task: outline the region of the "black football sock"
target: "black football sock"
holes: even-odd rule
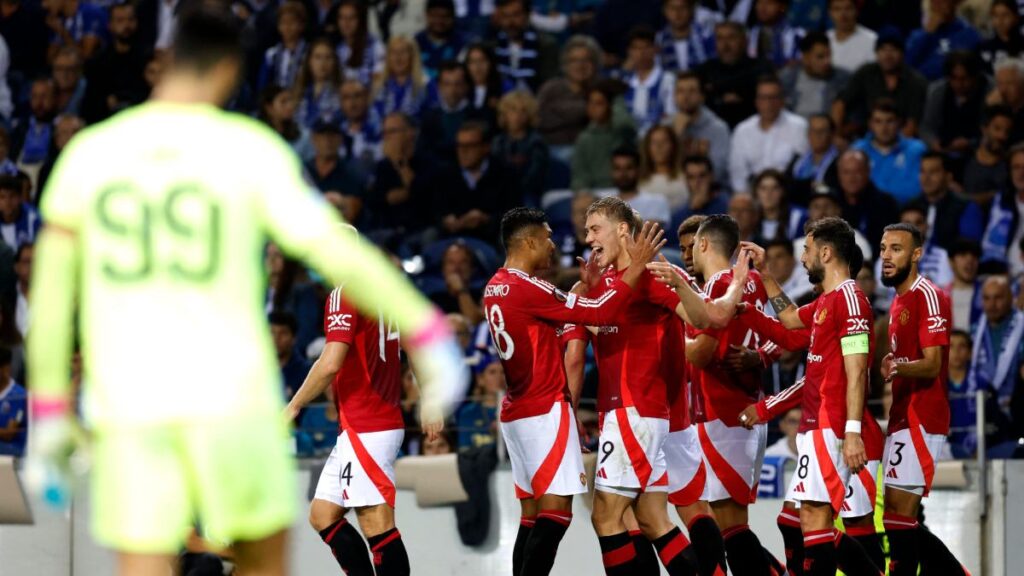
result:
[[[711,516],[702,514],[692,518],[688,526],[689,536],[697,557],[699,576],[723,576],[727,573],[724,541],[717,524]]]
[[[919,526],[917,530],[917,538],[920,555],[920,566],[922,575],[934,576],[966,576],[967,572],[959,561],[955,557],[941,540],[923,526]]]
[[[834,529],[829,529],[807,532],[804,536],[804,561],[803,572],[804,576],[834,576],[837,569],[836,551],[834,541]]]
[[[559,544],[571,522],[572,513],[567,511],[551,510],[544,510],[539,513],[525,547],[522,568],[520,575],[539,576],[547,576],[550,572],[553,565]]]
[[[732,573],[736,576],[770,576],[771,572],[770,565],[767,559],[761,551],[762,546],[756,535],[750,530],[748,525],[744,524],[732,527],[723,531],[723,535],[728,565]]]
[[[836,533],[835,545],[837,565],[844,573],[871,576],[880,576],[885,573],[874,562],[870,555],[863,547],[859,540],[842,531]]]
[[[374,572],[365,542],[362,537],[352,525],[343,518],[319,532],[321,539],[328,545],[341,568],[349,576],[374,576]]]
[[[803,548],[803,536],[797,511],[784,508],[777,518],[777,524],[783,539],[785,549],[787,570],[791,576],[802,576],[804,555]]]
[[[522,573],[522,569],[524,557],[524,551],[532,529],[535,524],[536,516],[521,516],[520,524],[513,550],[513,576],[518,576]]]
[[[670,531],[653,541],[653,545],[657,552],[662,565],[664,565],[670,576],[695,576],[697,572],[697,560],[695,551],[688,540],[678,527],[673,527]]]
[[[629,535],[633,542],[636,552],[636,572],[637,576],[656,576],[660,575],[660,564],[654,546],[640,530],[630,530]]]
[[[768,549],[763,547],[762,551],[769,566],[770,573],[773,576],[786,576],[786,568]]]
[[[848,527],[845,534],[860,544],[872,564],[877,568],[879,572],[884,574],[886,562],[881,539],[873,523],[862,527],[858,526]],[[843,564],[843,552],[839,550],[838,561],[841,567]]]
[[[917,576],[920,558],[919,533],[917,519],[886,512],[883,518],[886,533],[889,543],[890,560],[889,565],[889,576]]]
[[[621,533],[608,536],[599,536],[599,542],[602,553],[602,560],[607,576],[632,576],[637,573],[636,550],[633,542],[628,532]]]
[[[371,549],[376,576],[408,576],[410,572],[409,559],[400,533],[396,527],[383,533],[367,539]]]

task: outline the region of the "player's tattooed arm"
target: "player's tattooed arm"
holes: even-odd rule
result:
[[[740,250],[748,250],[755,267],[761,275],[762,282],[766,290],[770,303],[775,311],[780,322],[788,329],[799,329],[805,327],[799,316],[797,307],[783,291],[777,282],[767,270],[765,254],[765,250],[756,244],[749,242],[741,242]]]
[[[788,308],[795,306],[791,300],[784,292],[780,292],[779,294],[773,297],[770,297],[770,303],[775,311],[778,313],[782,313]]]

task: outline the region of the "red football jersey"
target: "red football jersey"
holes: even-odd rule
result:
[[[756,350],[761,346],[762,337],[748,320],[750,314],[746,313],[733,318],[725,328],[693,331],[694,336],[706,335],[718,340],[718,345],[709,364],[702,369],[690,366],[694,383],[700,387],[703,404],[702,421],[721,420],[727,427],[740,426],[738,417],[742,410],[761,397],[761,372],[756,370],[738,374],[727,371],[722,363],[731,351],[730,345]],[[757,313],[762,310],[767,301],[767,294],[759,274],[755,271],[751,271],[743,291],[742,300]],[[724,270],[712,276],[705,285],[704,294],[709,299],[719,298],[725,294],[733,278],[732,270]]]
[[[841,343],[842,338],[852,335],[867,334],[869,339],[869,366],[873,347],[873,315],[868,301],[853,279],[845,281],[829,293],[820,295],[815,302],[799,309],[799,316],[804,325],[811,327],[810,344],[807,360],[806,378],[807,382],[804,388],[801,432],[829,427],[841,438],[845,434],[847,381]]]
[[[491,278],[484,291],[484,311],[494,343],[505,371],[508,388],[501,411],[502,422],[548,413],[554,402],[567,401],[569,397],[564,365],[563,345],[559,333],[566,323],[600,326],[612,323],[621,313],[633,292],[623,281],[617,281],[598,299],[579,298],[573,294],[565,294],[549,283],[515,269],[502,268]]]
[[[641,416],[669,419],[669,402],[677,399],[677,395],[668,396],[670,388],[679,387],[685,377],[682,352],[683,341],[682,324],[674,312],[680,300],[674,291],[645,270],[639,280],[627,308],[614,324],[600,327],[593,341],[599,374],[598,397],[598,411],[604,413],[625,406],[635,406]],[[590,296],[597,297],[606,293],[621,277],[623,272],[610,265]]]
[[[398,327],[382,314],[372,317],[360,314],[342,295],[342,288],[336,288],[330,295],[325,306],[324,329],[327,342],[342,342],[350,346],[341,369],[335,377],[332,385],[338,409],[351,429],[359,433],[405,428],[400,407],[401,389],[400,341]]]
[[[947,391],[949,347],[951,324],[951,304],[948,296],[923,276],[919,277],[905,294],[896,296],[890,309],[889,336],[891,350],[896,362],[909,362],[923,358],[923,349],[938,346],[943,347],[941,371],[934,379],[911,378],[896,376],[892,384],[892,402],[888,429],[890,433],[908,428],[908,418],[912,417],[923,425],[927,433],[947,435],[949,430],[950,412]]]

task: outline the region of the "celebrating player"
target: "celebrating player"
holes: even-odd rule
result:
[[[885,451],[885,509],[884,522],[890,545],[889,574],[896,576],[917,575],[919,565],[923,573],[932,573],[931,567],[940,568],[943,574],[965,574],[964,570],[942,541],[918,525],[917,518],[922,497],[928,494],[934,476],[935,462],[948,434],[950,417],[947,389],[949,345],[951,322],[951,306],[948,296],[918,272],[918,265],[922,255],[923,239],[918,228],[903,223],[886,226],[881,243],[882,283],[897,290],[890,311],[889,336],[891,351],[883,360],[882,375],[892,382],[893,403],[891,407]]]
[[[762,273],[769,300],[783,325],[790,329],[811,328],[806,381],[803,391],[803,418],[797,439],[798,457],[797,482],[787,494],[787,500],[800,502],[800,521],[804,539],[804,573],[808,576],[831,575],[835,573],[837,562],[834,540],[833,515],[841,511],[851,473],[859,473],[868,461],[861,430],[867,384],[872,322],[870,306],[851,275],[849,265],[855,245],[853,231],[845,221],[830,216],[808,226],[804,253],[801,258],[812,283],[822,285],[823,294],[810,306],[797,309],[772,278],[764,273],[764,250],[754,244],[742,243],[754,255],[755,264]]]
[[[578,430],[567,384],[561,342],[556,331],[568,322],[602,327],[620,315],[643,272],[643,266],[637,266],[613,283],[599,299],[591,300],[562,292],[533,275],[550,267],[556,251],[544,211],[517,207],[504,215],[501,222],[501,237],[508,259],[484,288],[484,312],[507,377],[508,389],[500,414],[501,426],[510,457],[516,493],[522,508],[522,524],[514,547],[513,568],[514,575],[547,575],[551,570],[559,544],[572,519],[572,495],[586,492],[586,480],[579,448]],[[637,239],[625,238],[626,251],[634,261],[646,264],[663,245],[662,234],[657,224],[645,223]]]
[[[281,384],[263,308],[259,254],[268,238],[345,288],[353,303],[364,311],[386,310],[409,338],[430,413],[437,413],[464,393],[462,357],[443,318],[377,251],[355,242],[338,228],[336,216],[303,178],[300,163],[284,141],[251,119],[216,109],[234,92],[243,60],[237,17],[218,5],[205,3],[180,15],[169,68],[153,91],[153,100],[78,134],[62,153],[44,194],[43,211],[48,224],[38,243],[31,299],[47,304],[34,309],[27,359],[33,378],[31,453],[28,468],[30,485],[56,504],[66,498],[69,455],[74,447],[69,371],[76,302],[81,313],[79,325],[93,443],[93,530],[97,541],[118,550],[120,574],[164,575],[196,519],[214,541],[233,542],[240,574],[283,575],[287,527],[294,521],[295,488],[281,398]],[[168,361],[168,351],[188,362]]]

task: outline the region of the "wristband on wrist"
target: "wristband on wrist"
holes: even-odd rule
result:
[[[845,433],[852,433],[861,434],[862,428],[862,422],[854,420],[846,420]]]

